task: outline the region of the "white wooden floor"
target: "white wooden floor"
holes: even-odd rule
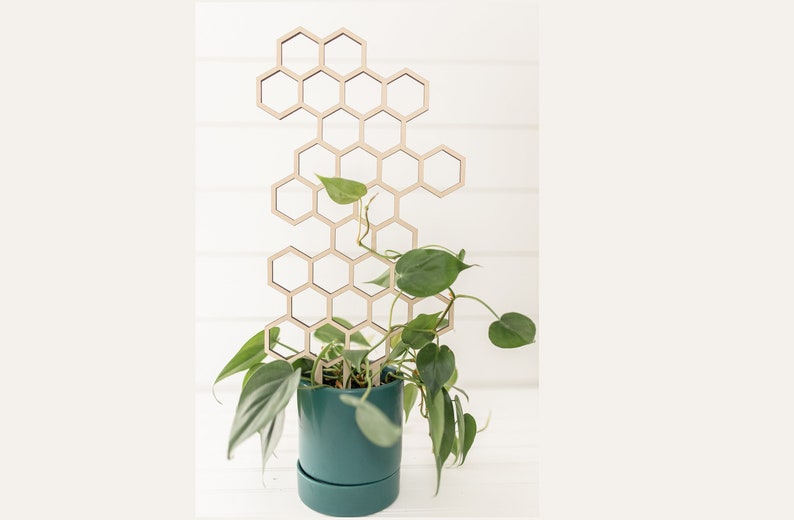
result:
[[[405,426],[401,473],[401,492],[395,503],[372,517],[385,518],[435,518],[440,517],[533,518],[538,516],[538,458],[537,387],[466,388],[472,400],[465,409],[474,415],[480,428],[491,410],[492,415],[490,427],[479,434],[464,466],[443,471],[440,494],[434,498],[434,465],[426,422],[420,415],[412,415]],[[300,502],[296,489],[297,429],[297,410],[294,402],[289,405],[284,433],[274,458],[269,463],[264,478],[267,487],[263,487],[260,469],[258,438],[252,438],[240,447],[231,462],[225,458],[225,448],[236,401],[234,392],[217,392],[223,405],[216,403],[209,392],[198,391],[196,401],[196,518],[203,520],[215,519],[284,518],[328,518],[309,509]]]

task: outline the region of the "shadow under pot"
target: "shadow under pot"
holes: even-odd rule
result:
[[[360,398],[367,389],[338,389],[329,387],[309,388],[308,383],[302,382],[298,392],[299,428],[298,492],[302,502],[315,511],[332,516],[364,516],[378,512],[392,504],[399,494],[399,474],[402,446],[402,437],[391,447],[386,448],[375,445],[362,434],[355,421],[355,408],[345,404],[339,399],[340,395],[347,394]],[[403,381],[393,380],[371,389],[367,401],[378,407],[395,424],[402,425]],[[381,380],[386,382],[390,368],[382,371]]]

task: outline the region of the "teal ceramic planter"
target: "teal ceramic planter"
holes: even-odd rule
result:
[[[366,389],[338,389],[324,387],[314,389],[302,388],[298,389],[299,432],[298,489],[300,498],[311,509],[332,516],[365,516],[382,510],[395,500],[399,492],[399,473],[402,439],[389,449],[376,446],[363,436],[355,422],[355,409],[342,403],[339,397],[342,393],[361,397]],[[372,389],[367,400],[379,408],[396,424],[402,424],[403,383],[400,379]]]

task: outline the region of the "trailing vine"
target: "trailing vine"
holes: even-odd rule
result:
[[[367,388],[360,399],[351,395],[339,396],[345,404],[356,407],[356,421],[363,434],[377,446],[391,446],[401,437],[402,425],[392,423],[381,410],[367,401],[372,388],[381,375],[380,385],[398,379],[404,380],[404,412],[406,421],[418,401],[419,414],[427,420],[437,472],[436,493],[438,492],[443,465],[450,456],[454,456],[453,464],[463,464],[478,432],[477,423],[472,415],[464,412],[460,395],[469,400],[466,392],[456,386],[457,374],[454,350],[441,342],[441,332],[448,324],[448,316],[457,301],[466,300],[477,302],[495,317],[488,330],[488,337],[492,344],[501,348],[516,348],[534,343],[536,329],[533,321],[522,313],[510,312],[500,315],[477,296],[456,293],[452,288],[460,273],[474,266],[465,263],[465,250],[456,252],[439,245],[428,245],[401,253],[393,250],[379,252],[362,243],[371,230],[368,212],[374,197],[360,206],[356,243],[367,251],[393,264],[394,286],[398,291],[389,309],[387,334],[372,345],[359,331],[348,335],[329,323],[315,330],[314,337],[325,345],[314,361],[302,358],[292,363],[276,360],[265,363],[265,330],[258,332],[247,342],[217,376],[216,383],[235,373],[245,372],[242,391],[233,422],[228,449],[229,458],[240,443],[258,431],[262,440],[263,468],[279,439],[283,411],[292,395],[298,390],[326,386],[337,388]],[[420,314],[406,323],[393,324],[395,304],[404,295],[422,298],[444,294],[448,299],[445,310],[430,314]],[[360,203],[367,192],[366,185],[353,180],[318,176],[331,199],[338,204]],[[386,341],[390,342],[387,363],[391,371],[381,372],[370,365],[369,355]],[[281,345],[293,352],[301,352],[304,346],[287,346],[279,340],[279,328],[269,329],[268,339],[270,346]],[[384,274],[369,282],[387,288],[392,288],[390,267]],[[334,322],[348,329],[353,326],[342,317],[333,317]],[[361,349],[345,349],[348,343]]]

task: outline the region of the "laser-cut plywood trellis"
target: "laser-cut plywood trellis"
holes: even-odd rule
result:
[[[345,335],[345,350],[357,347],[350,340],[355,333],[380,339],[388,332],[382,310],[390,308],[396,297],[408,322],[422,303],[422,299],[401,295],[394,287],[394,264],[354,245],[352,236],[343,243],[343,237],[358,229],[359,201],[350,206],[337,206],[331,202],[316,174],[301,167],[313,156],[325,156],[333,165],[333,176],[340,177],[347,161],[360,165],[349,178],[365,183],[370,194],[377,193],[380,213],[371,213],[371,248],[383,251],[387,237],[404,236],[412,249],[418,246],[418,230],[400,216],[400,198],[420,188],[442,198],[465,184],[465,158],[442,144],[420,155],[406,145],[407,123],[429,110],[429,81],[407,68],[385,78],[367,66],[367,42],[344,28],[322,38],[298,27],[277,41],[277,66],[256,78],[257,106],[280,120],[302,109],[317,120],[317,136],[294,151],[294,172],[273,185],[271,191],[271,211],[294,226],[313,218],[329,226],[330,248],[312,257],[290,245],[268,259],[268,285],[286,296],[286,314],[264,327],[268,338],[273,327],[281,329],[280,337],[290,336],[303,344],[289,346],[264,342],[268,355],[291,362],[302,357],[314,360],[324,345],[311,335],[320,327],[330,325]],[[389,340],[369,355],[374,374],[389,356]],[[307,197],[302,208],[285,208],[279,202],[285,193]],[[299,47],[312,50],[310,60],[290,60],[288,48]],[[389,289],[366,282],[389,269],[392,275]],[[321,383],[323,368],[337,364],[342,357],[319,364],[314,379]],[[413,103],[398,94],[414,89],[417,100]],[[433,176],[431,169],[440,167],[454,175]],[[434,303],[446,306],[449,300],[438,294]],[[451,310],[448,324],[440,333],[448,332],[454,326]],[[339,52],[352,55],[354,60],[338,60]],[[275,94],[287,92],[289,103]],[[300,275],[288,281],[287,271]],[[348,132],[332,132],[341,125]]]

